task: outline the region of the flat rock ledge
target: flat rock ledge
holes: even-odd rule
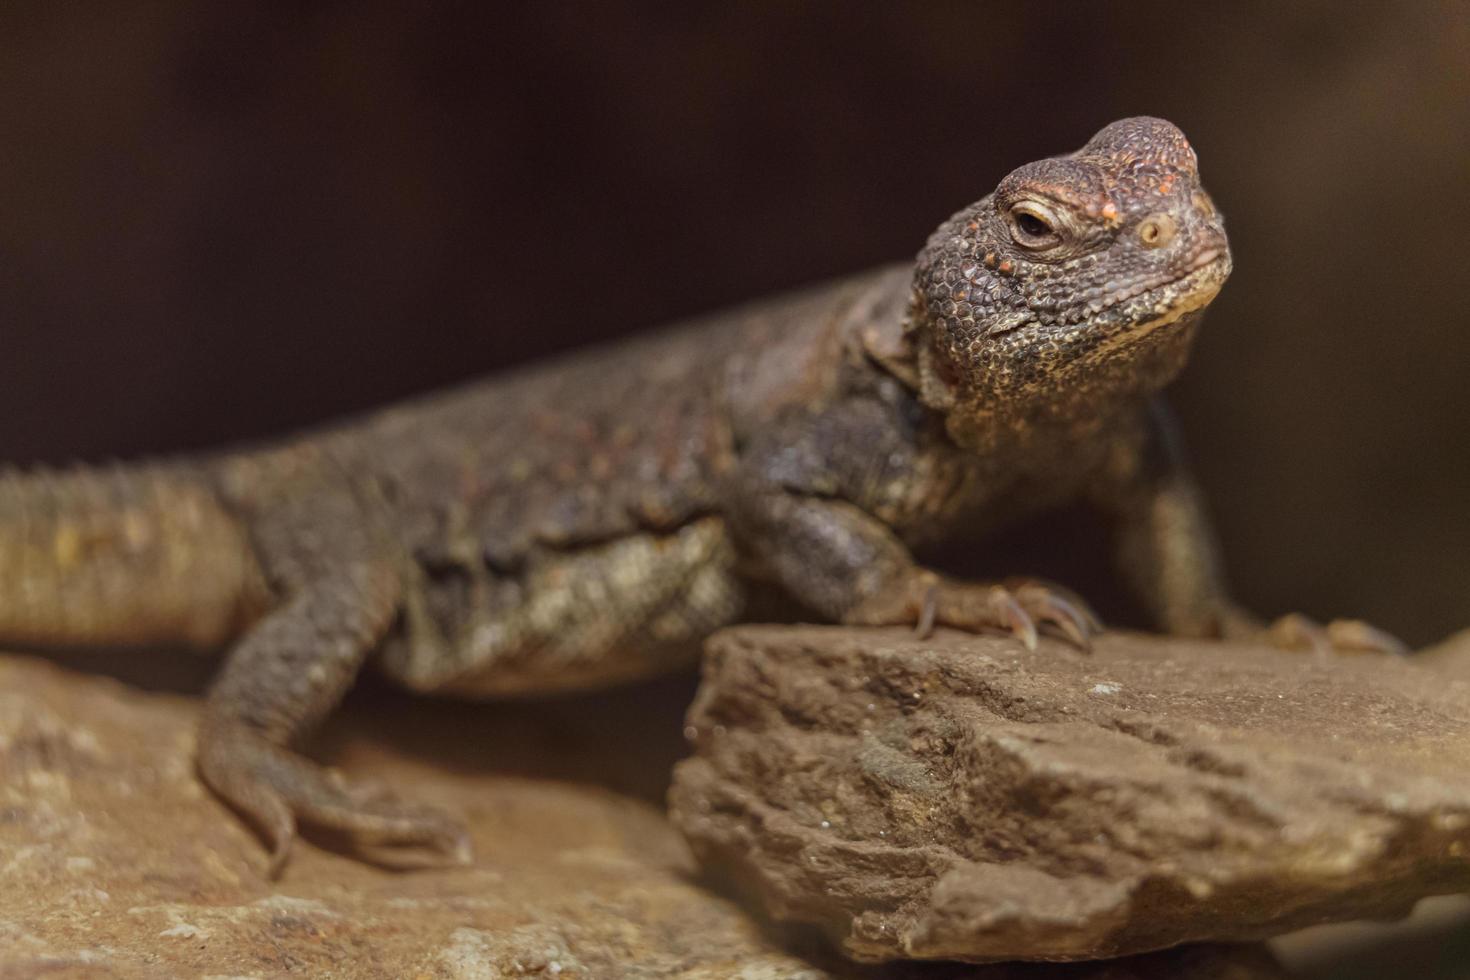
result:
[[[678,749],[688,685],[631,689],[579,700],[489,707],[394,699],[354,703],[328,732],[329,758],[354,775],[378,777],[409,797],[453,809],[469,823],[479,857],[472,867],[395,872],[370,866],[307,840],[300,843],[282,881],[265,880],[262,846],[237,818],[199,786],[191,761],[197,698],[153,693],[30,658],[0,656],[0,980],[132,980],[317,978],[391,980],[1034,980],[1259,980],[1284,976],[1260,947],[1196,947],[1079,968],[1013,965],[969,969],[943,964],[899,964],[867,969],[827,953],[821,944],[776,938],[733,902],[698,886],[690,854],[657,807],[669,761]],[[593,772],[608,782],[653,788],[631,795],[589,777]],[[620,770],[639,767],[652,779],[615,778]]]
[[[1091,657],[1047,641],[1033,654],[1009,640],[944,632],[921,642],[909,632],[807,627],[745,627],[721,633],[710,644],[703,684],[687,718],[695,755],[676,768],[670,813],[704,867],[755,900],[774,921],[815,925],[855,959],[1075,960],[1111,957],[1190,942],[1255,940],[1324,921],[1400,917],[1421,897],[1470,889],[1470,673],[1438,657],[1434,668],[1375,655],[1319,657],[1248,646],[1108,634]]]

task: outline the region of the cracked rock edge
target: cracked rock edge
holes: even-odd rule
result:
[[[696,754],[679,765],[670,797],[672,816],[707,871],[745,893],[774,920],[816,925],[855,959],[877,961],[903,958],[1072,960],[1116,956],[1189,942],[1254,940],[1323,921],[1402,916],[1420,897],[1470,888],[1470,680],[1380,656],[1322,659],[1254,647],[1112,635],[1088,658],[1053,644],[1032,655],[1005,639],[942,634],[923,642],[901,632],[808,627],[746,627],[719,634],[710,644],[702,687],[687,719]]]

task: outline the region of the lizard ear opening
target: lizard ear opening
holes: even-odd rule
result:
[[[932,345],[924,344],[918,348],[918,383],[916,387],[923,403],[932,409],[948,414],[957,405],[959,379],[952,366],[936,355]]]
[[[860,336],[863,350],[867,357],[912,390],[920,390],[920,375],[915,346],[920,342],[914,320],[916,307],[922,305],[922,299],[916,290],[911,299],[909,312],[902,318],[890,317],[880,318],[863,329]]]
[[[945,413],[957,404],[960,380],[952,366],[936,355],[934,330],[922,290],[916,286],[911,293],[908,309],[901,322],[887,324],[864,335],[864,343],[869,357],[919,395],[920,401],[931,408]]]

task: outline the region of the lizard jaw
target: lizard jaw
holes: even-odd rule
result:
[[[1141,341],[1159,329],[1166,327],[1205,307],[1218,295],[1230,271],[1229,255],[1215,248],[1201,253],[1191,265],[1185,275],[1156,289],[1161,292],[1167,291],[1177,297],[1165,307],[1158,308],[1154,317],[1137,322],[1109,337],[1089,353],[1089,359],[1100,358]]]

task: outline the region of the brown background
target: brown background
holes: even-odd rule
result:
[[[1175,397],[1225,539],[1239,593],[1259,610],[1365,614],[1417,643],[1470,623],[1470,426],[1467,234],[1470,224],[1470,12],[1465,4],[891,4],[654,4],[248,3],[118,0],[112,3],[0,5],[0,458],[23,462],[160,452],[265,435],[583,343],[913,253],[934,224],[1024,160],[1073,148],[1112,117],[1151,112],[1179,122],[1199,149],[1209,186],[1229,219],[1238,265]]]

